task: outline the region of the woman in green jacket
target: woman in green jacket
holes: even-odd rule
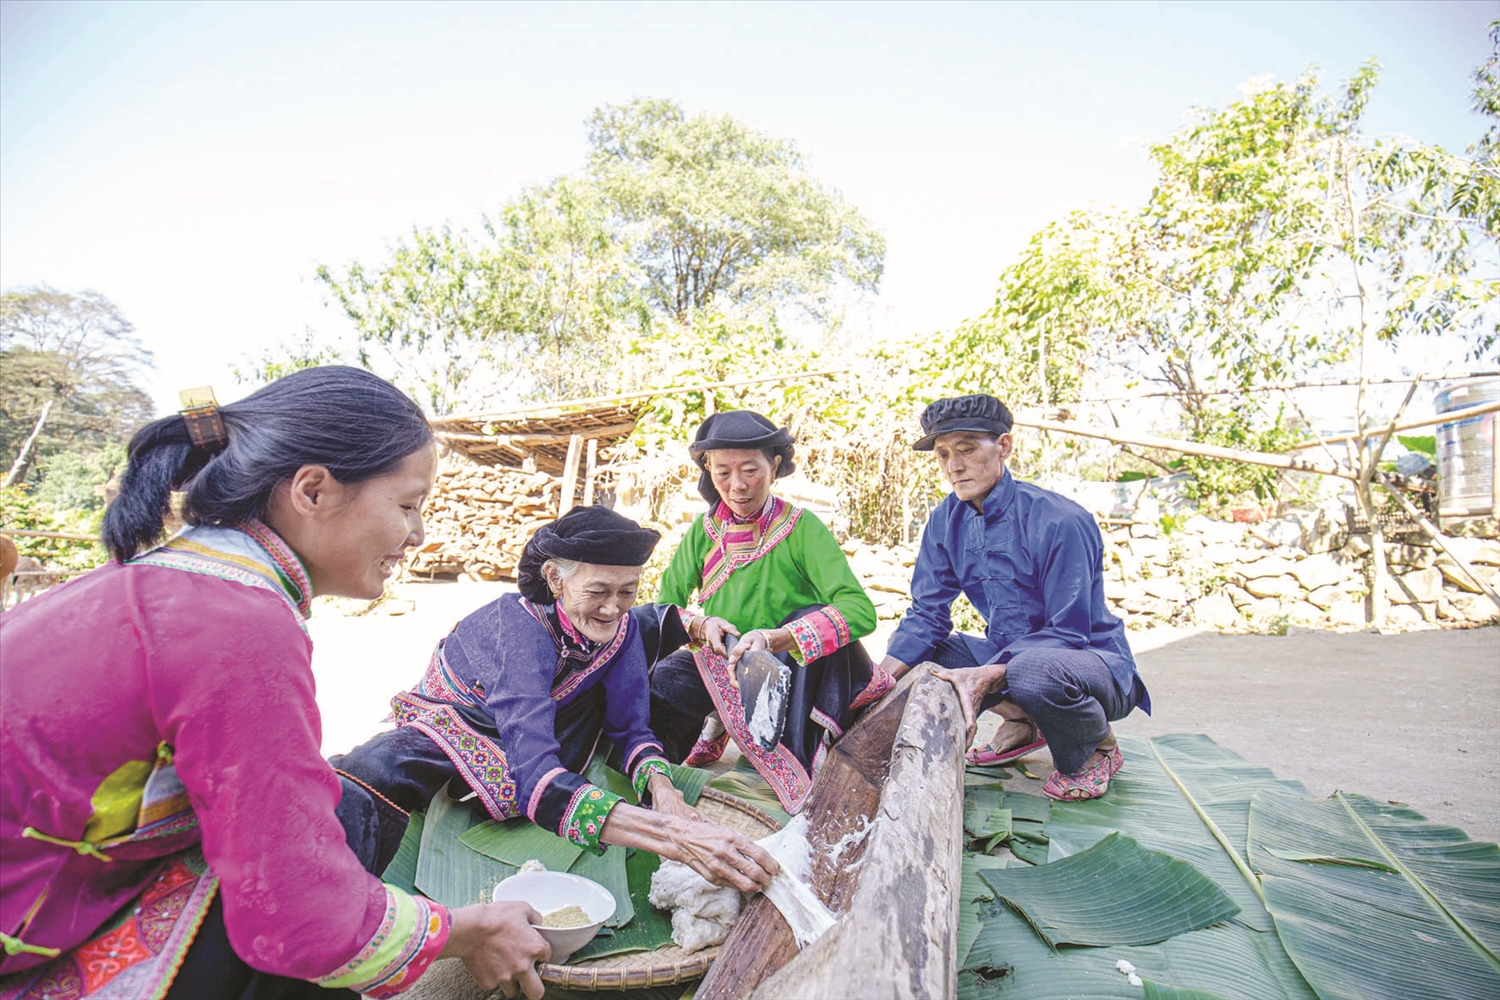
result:
[[[773,788],[787,811],[798,812],[828,745],[841,736],[859,710],[875,701],[895,684],[889,674],[875,667],[858,640],[874,630],[877,614],[833,535],[815,514],[771,494],[774,481],[794,471],[791,433],[753,411],[727,411],[705,419],[688,450],[702,471],[698,490],[709,504],[680,543],[662,579],[658,601],[680,608],[681,631],[660,609],[637,609],[660,622],[658,642],[647,642],[652,668],[652,727],[671,759],[701,764],[719,758],[730,737]],[[764,752],[751,736],[733,677],[739,658],[751,650],[767,650],[792,668],[789,707],[781,743]],[[727,730],[714,739],[695,742],[709,713],[716,712]],[[727,654],[725,638],[740,637]]]

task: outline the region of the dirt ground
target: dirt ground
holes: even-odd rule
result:
[[[1500,841],[1500,756],[1495,752],[1500,724],[1500,628],[1380,634],[1295,630],[1286,636],[1213,634],[1161,629],[1131,635],[1131,641],[1154,702],[1154,716],[1137,713],[1118,724],[1119,732],[1148,736],[1174,732],[1199,732],[1323,796],[1337,789],[1408,803],[1430,818],[1460,826],[1474,839]],[[347,617],[337,607],[320,608],[311,621],[326,755],[347,750],[380,729],[392,694],[417,681],[437,640],[464,615],[511,588],[500,584],[435,583],[397,585],[395,605],[410,608],[405,614]],[[866,643],[872,655],[882,654],[890,625]],[[1045,752],[1034,759],[1033,769],[1048,766]]]
[[[1337,789],[1408,803],[1432,819],[1461,826],[1475,840],[1500,841],[1500,760],[1495,751],[1500,725],[1500,628],[1458,631],[1421,631],[1387,635],[1296,630],[1285,636],[1230,635],[1162,629],[1132,634],[1131,642],[1154,703],[1154,716],[1136,713],[1116,725],[1119,732],[1145,736],[1197,731],[1323,796]],[[464,615],[512,588],[499,584],[437,583],[397,585],[395,599],[366,616],[346,616],[347,606],[320,606],[310,623],[326,754],[345,751],[382,729],[390,696],[419,679],[436,641]],[[477,1000],[484,996],[455,959],[438,963],[412,993],[415,1000]],[[882,655],[892,622],[865,643],[873,656]],[[1044,751],[1026,760],[1030,770],[1047,773],[1050,764]],[[981,723],[981,738],[993,726]]]

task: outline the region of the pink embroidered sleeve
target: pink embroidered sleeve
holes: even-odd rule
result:
[[[799,618],[788,622],[786,626],[791,632],[797,647],[798,658],[805,663],[821,658],[848,644],[851,640],[850,629],[845,619],[836,607],[827,605]]]
[[[367,944],[344,966],[316,980],[317,984],[326,988],[345,988],[379,1000],[396,996],[414,984],[444,949],[451,929],[451,918],[446,908],[420,896],[414,896],[388,885],[386,915]]]

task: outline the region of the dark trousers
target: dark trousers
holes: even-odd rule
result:
[[[327,989],[308,982],[255,971],[235,953],[229,942],[223,916],[222,889],[211,905],[164,1000],[358,1000],[358,994],[351,990]],[[389,839],[395,826],[395,845],[399,845],[407,818],[356,783],[341,777],[343,791],[337,813],[346,833],[346,841],[368,871],[380,873],[391,858],[380,859],[382,839]],[[395,846],[391,846],[389,855],[394,856]]]
[[[1047,739],[1056,769],[1066,774],[1077,774],[1109,732],[1109,723],[1125,717],[1139,704],[1144,688],[1138,676],[1134,678],[1130,693],[1123,693],[1100,657],[1089,650],[1040,649],[1019,653],[1006,664],[1006,686],[986,697],[979,708],[982,712],[1007,697],[1026,712]],[[956,632],[938,644],[931,658],[942,666],[955,669],[993,662],[999,651],[986,640]]]
[[[692,749],[708,715],[716,708],[690,650],[677,648],[688,640],[685,632],[670,627],[676,617],[675,610],[663,618],[664,605],[644,605],[631,610],[641,628],[651,670],[651,729],[663,744],[668,760],[679,764]],[[856,640],[820,658],[797,666],[790,653],[777,654],[777,658],[792,667],[786,724],[780,741],[809,772],[827,731],[836,739],[854,720],[849,705],[869,686],[875,669],[862,644]],[[790,613],[780,624],[784,625],[815,609],[809,606]],[[837,729],[825,730],[825,720]]]

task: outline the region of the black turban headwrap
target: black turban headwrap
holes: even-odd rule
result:
[[[794,472],[793,449],[794,439],[787,428],[779,428],[765,416],[750,410],[731,410],[712,415],[701,424],[689,449],[690,454],[702,471],[697,490],[712,509],[722,500],[707,469],[707,453],[713,450],[757,450],[768,451],[782,459],[774,479]]]
[[[660,537],[659,532],[641,527],[633,521],[603,506],[574,507],[560,518],[538,530],[525,545],[517,570],[517,585],[522,595],[534,603],[551,604],[555,599],[542,573],[543,563],[553,558],[611,566],[642,566],[648,561]]]

